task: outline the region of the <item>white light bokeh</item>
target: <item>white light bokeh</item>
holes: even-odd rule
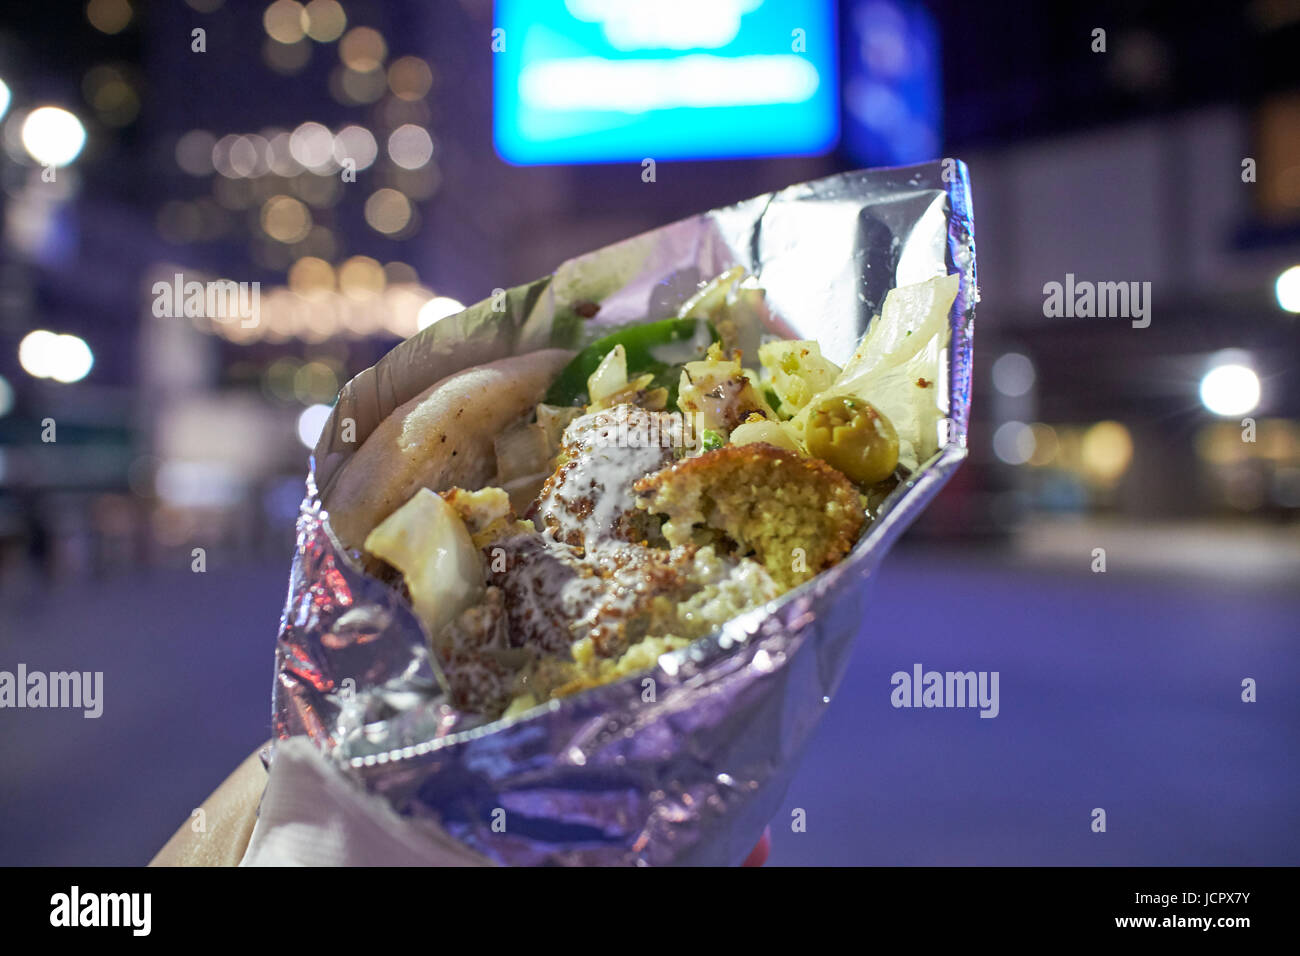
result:
[[[325,425],[332,411],[332,406],[324,404],[314,404],[303,410],[298,419],[297,430],[299,440],[307,449],[314,449]]]
[[[346,160],[351,159],[355,164],[356,170],[363,170],[371,166],[377,157],[378,147],[373,134],[366,128],[354,125],[350,125],[340,130],[333,140],[333,158],[341,167]]]
[[[326,127],[317,122],[305,122],[296,128],[291,135],[289,145],[291,155],[298,163],[309,169],[318,169],[330,163],[333,157],[334,137]]]
[[[1016,397],[1026,394],[1034,385],[1036,378],[1035,368],[1031,360],[1023,354],[1011,352],[999,357],[992,366],[992,375],[995,388],[1001,393],[1010,397]]]
[[[464,310],[464,305],[456,299],[444,296],[435,296],[424,304],[420,309],[417,316],[417,326],[421,331],[443,318],[453,315]]]
[[[26,372],[33,377],[42,378],[48,377],[53,357],[57,349],[55,334],[46,330],[37,330],[28,334],[21,340],[18,351],[19,363]]]
[[[1199,392],[1201,401],[1208,410],[1217,415],[1227,417],[1248,414],[1258,406],[1261,395],[1260,381],[1254,370],[1244,364],[1231,363],[1218,365],[1207,372],[1201,380]]]
[[[22,142],[29,155],[41,165],[65,166],[75,160],[83,148],[86,138],[85,128],[74,114],[57,107],[41,107],[31,112],[24,120],[21,133]]]
[[[390,157],[395,164],[405,169],[417,169],[427,164],[433,155],[433,143],[427,129],[415,124],[406,124],[393,131],[388,140],[388,150]]]
[[[1275,293],[1278,304],[1282,309],[1294,313],[1300,313],[1300,265],[1295,265],[1283,271],[1278,277],[1275,284]]]
[[[89,373],[94,363],[93,353],[86,342],[78,336],[67,334],[59,335],[47,330],[36,330],[24,337],[20,343],[18,353],[20,364],[27,373],[37,378],[49,378],[67,384],[79,381]]]
[[[267,159],[270,171],[276,175],[288,178],[296,175],[302,171],[302,166],[293,158],[291,150],[291,134],[282,130],[271,130],[266,133],[268,141],[267,146]]]
[[[1003,462],[1013,465],[1022,465],[1032,457],[1036,444],[1032,428],[1024,422],[1016,421],[1008,421],[999,426],[994,435],[993,448],[996,455]]]
[[[94,362],[94,356],[87,343],[76,335],[59,335],[56,359],[50,377],[62,383],[69,384],[82,380],[92,369]]]

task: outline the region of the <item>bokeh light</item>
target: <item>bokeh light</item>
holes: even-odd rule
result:
[[[339,42],[339,55],[342,61],[349,69],[362,73],[367,73],[381,67],[387,54],[387,46],[383,37],[378,31],[368,27],[356,27],[345,34]]]
[[[263,24],[267,34],[274,40],[282,44],[293,44],[303,39],[305,15],[303,6],[294,0],[276,0],[266,8],[263,14]]]
[[[288,177],[296,176],[304,168],[293,158],[290,146],[291,135],[287,132],[280,130],[267,130],[267,160],[270,171],[277,176]]]
[[[316,299],[335,292],[335,273],[333,267],[324,259],[313,256],[304,256],[296,261],[290,268],[288,275],[288,287],[298,295],[311,299]]]
[[[55,334],[47,330],[36,330],[27,334],[20,342],[18,352],[19,364],[28,374],[38,378],[48,377],[48,372],[55,349]]]
[[[346,296],[353,299],[364,299],[376,296],[383,292],[386,284],[386,276],[383,268],[377,260],[366,256],[353,256],[340,265],[338,273],[339,290]]]
[[[388,141],[388,153],[393,162],[404,169],[417,169],[427,164],[433,155],[433,141],[427,130],[420,126],[408,123],[391,132]]]
[[[1025,422],[1015,421],[1003,422],[994,433],[993,442],[994,453],[1003,462],[1013,465],[1022,465],[1029,461],[1035,451],[1035,440],[1033,431]]]
[[[291,243],[300,241],[307,236],[312,226],[312,218],[309,210],[300,200],[284,195],[275,195],[263,205],[260,216],[261,227],[267,235],[281,243]]]
[[[1041,423],[1035,423],[1030,426],[1034,444],[1033,451],[1028,461],[1030,465],[1037,467],[1044,467],[1052,464],[1057,458],[1060,446],[1056,431],[1049,425]]]
[[[123,127],[134,121],[140,110],[140,100],[132,81],[124,70],[114,65],[102,65],[93,68],[86,73],[82,83],[83,96],[95,111],[100,121],[110,127]]]
[[[418,101],[427,94],[432,86],[433,78],[431,69],[425,61],[416,56],[405,56],[396,60],[389,66],[387,78],[388,85],[395,96],[404,101]]]
[[[1000,356],[992,366],[993,385],[1001,393],[1010,397],[1016,397],[1026,394],[1033,386],[1036,376],[1032,361],[1023,354],[1011,352]]]
[[[377,157],[378,147],[373,134],[366,128],[354,125],[342,128],[334,138],[333,151],[334,160],[341,166],[345,160],[352,159],[357,170],[362,170],[371,166]]]
[[[411,204],[405,195],[395,189],[383,188],[370,195],[365,204],[364,213],[367,224],[380,233],[390,235],[401,232],[411,220],[412,216]]]
[[[455,314],[464,310],[464,305],[456,299],[445,296],[436,296],[428,300],[420,309],[417,318],[417,327],[422,330],[442,319]]]
[[[21,136],[24,147],[32,158],[43,165],[64,166],[76,159],[84,146],[86,135],[84,127],[74,114],[61,108],[46,106],[32,111],[23,122]]]
[[[50,371],[50,377],[62,383],[72,383],[82,380],[92,369],[94,362],[93,354],[88,344],[78,336],[66,334],[57,336],[58,345],[53,365]]]
[[[318,402],[332,400],[339,390],[338,374],[334,368],[322,361],[310,361],[301,365],[294,373],[293,386],[295,398],[300,401],[309,402]]]
[[[1300,313],[1300,265],[1295,265],[1282,272],[1278,277],[1275,284],[1275,294],[1277,302],[1282,309],[1294,313]]]
[[[1090,477],[1108,483],[1116,481],[1127,469],[1133,456],[1133,443],[1129,431],[1123,424],[1113,421],[1102,421],[1091,426],[1083,435],[1081,446],[1082,467]]]
[[[384,269],[388,285],[415,284],[419,282],[418,271],[408,263],[397,261],[385,263]]]
[[[237,137],[231,147],[229,157],[230,165],[239,178],[256,178],[267,174],[270,170],[268,158],[269,144],[265,138],[256,134],[244,134]]]
[[[299,163],[306,168],[315,170],[327,166],[332,160],[334,137],[326,127],[317,122],[305,122],[296,128],[291,135],[289,145],[291,155]]]
[[[1246,365],[1235,363],[1224,363],[1211,368],[1202,378],[1199,391],[1201,401],[1208,410],[1217,415],[1226,417],[1248,414],[1258,406],[1261,393],[1260,381],[1256,373]]]
[[[87,19],[96,30],[109,35],[117,34],[127,27],[132,18],[132,9],[128,0],[90,0],[86,8]]]
[[[212,133],[201,129],[197,129],[188,132],[180,137],[175,148],[175,156],[177,164],[183,171],[193,176],[200,177],[214,173],[213,158],[213,150],[216,144],[216,140]]]
[[[314,449],[332,412],[332,407],[325,404],[316,404],[308,407],[300,414],[297,424],[297,433],[299,440],[303,446],[309,449]]]
[[[332,42],[341,36],[346,27],[347,20],[344,8],[335,0],[312,0],[305,7],[304,13],[305,33],[314,41],[322,43]]]
[[[213,167],[221,176],[232,179],[241,177],[236,170],[231,162],[230,156],[235,144],[240,137],[236,134],[227,134],[216,141],[213,147],[211,158]]]
[[[25,336],[20,343],[18,353],[19,363],[26,372],[36,378],[50,378],[65,384],[80,381],[90,372],[94,363],[93,353],[86,342],[78,336],[69,334],[56,334],[47,330],[36,330]]]

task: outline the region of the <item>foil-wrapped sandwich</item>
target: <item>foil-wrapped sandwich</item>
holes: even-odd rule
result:
[[[544,349],[454,373],[399,408],[368,437],[340,475],[331,516],[343,543],[357,547],[376,575],[399,585],[426,630],[457,709],[493,719],[523,713],[541,703],[648,670],[665,653],[680,649],[831,568],[850,552],[880,501],[938,448],[938,359],[949,338],[948,316],[958,288],[956,274],[893,290],[843,368],[824,357],[816,340],[782,339],[766,327],[762,288],[738,266],[706,284],[675,314],[617,328],[578,352]],[[758,343],[750,364],[742,344]]]
[[[535,283],[503,290],[415,335],[344,386],[314,453],[277,649],[273,719],[277,737],[306,736],[362,792],[379,796],[433,846],[451,840],[485,859],[506,864],[738,864],[776,812],[802,746],[839,684],[853,640],[869,616],[870,585],[883,554],[964,459],[976,294],[973,225],[965,167],[951,159],[918,167],[850,172],[704,213],[571,260]]]

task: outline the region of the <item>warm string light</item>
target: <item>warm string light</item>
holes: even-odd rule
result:
[[[439,295],[419,282],[415,268],[404,262],[382,263],[368,256],[353,256],[335,266],[320,257],[306,256],[295,261],[288,269],[287,285],[263,286],[259,288],[257,318],[252,322],[231,310],[163,321],[189,321],[199,330],[237,344],[297,342],[317,343],[338,337],[356,339],[382,334],[406,339],[439,318],[463,310],[460,301]],[[175,270],[159,269],[160,275],[170,276]]]
[[[323,123],[307,120],[292,128],[218,134],[198,128],[179,137],[174,150],[177,166],[189,176],[212,179],[212,199],[168,202],[158,213],[158,232],[169,241],[182,243],[223,238],[244,214],[255,223],[250,253],[257,265],[286,271],[286,284],[262,288],[260,321],[251,325],[226,315],[194,320],[201,328],[235,342],[304,340],[321,341],[334,336],[361,337],[382,333],[408,337],[439,316],[460,310],[460,303],[421,286],[414,269],[403,263],[382,264],[370,257],[354,256],[338,263],[334,257],[342,241],[330,226],[327,210],[346,195],[349,176],[385,162],[386,182],[361,189],[363,221],[378,234],[397,241],[411,237],[420,226],[415,201],[430,198],[441,181],[434,163],[435,141],[427,126],[430,113],[423,101],[435,84],[431,65],[415,55],[389,60],[388,40],[374,27],[348,25],[345,9],[335,0],[276,0],[263,10],[266,63],[279,72],[294,73],[310,60],[312,44],[336,43],[339,63],[330,80],[335,99],[353,105],[384,101],[376,115],[378,130],[350,122],[333,131]]]

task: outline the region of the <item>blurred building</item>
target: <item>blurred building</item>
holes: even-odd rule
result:
[[[1300,250],[1300,90],[1291,67],[1300,17],[1288,3],[1102,5],[1078,10],[1023,3],[999,15],[946,0],[745,0],[691,5],[687,16],[647,17],[644,5],[594,2],[236,2],[92,0],[74,13],[36,5],[6,9],[0,29],[4,238],[0,285],[0,576],[6,584],[40,575],[109,574],[146,563],[187,563],[199,541],[212,557],[287,553],[309,447],[338,386],[415,330],[466,303],[548,272],[566,258],[687,215],[842,169],[959,156],[972,168],[982,295],[971,462],[931,510],[921,530],[950,537],[1000,535],[1057,516],[1295,526],[1300,506],[1300,399],[1295,368]],[[1048,285],[1126,283],[1124,316],[1050,315]],[[257,320],[230,310],[189,316],[172,284],[258,283]],[[705,79],[692,85],[673,70],[692,54]],[[621,96],[627,103],[624,136],[604,127]]]

